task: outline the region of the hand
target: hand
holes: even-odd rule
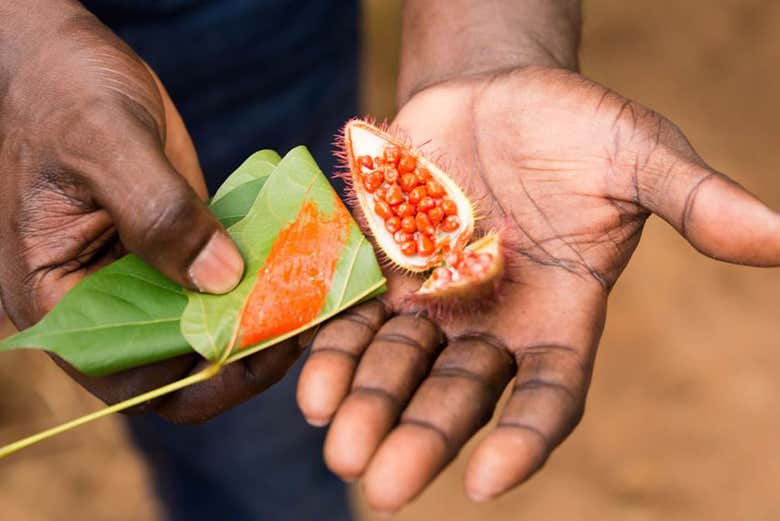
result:
[[[388,272],[390,291],[382,301],[362,305],[326,324],[317,337],[299,383],[298,403],[310,422],[322,425],[331,422],[324,454],[330,469],[347,480],[362,477],[367,500],[376,510],[395,511],[423,490],[491,416],[501,393],[514,376],[515,382],[496,425],[477,446],[469,461],[465,479],[468,495],[479,501],[502,494],[531,476],[577,424],[583,412],[596,351],[604,323],[608,295],[639,242],[644,223],[652,212],[669,222],[697,249],[712,258],[757,266],[780,266],[780,217],[732,181],[705,165],[671,121],[570,71],[542,68],[521,68],[510,72],[441,83],[417,94],[403,107],[394,124],[432,156],[442,158],[450,173],[472,194],[484,219],[478,222],[483,229],[504,228],[517,262],[500,303],[478,314],[434,323],[423,317],[402,314],[386,320],[401,309],[401,296],[421,285],[419,279]]]
[[[41,319],[76,282],[130,250],[185,287],[217,294],[231,290],[241,278],[244,262],[231,239],[202,202],[207,194],[197,156],[180,116],[155,74],[119,39],[75,1],[35,0],[0,8],[0,43],[4,50],[0,59],[0,220],[0,285],[4,306],[17,327],[24,328]],[[299,355],[298,343],[289,342],[225,369],[218,377],[165,398],[147,407],[174,421],[197,421],[206,419],[256,394],[279,379]],[[182,377],[204,365],[193,355],[103,378],[86,378],[67,366],[68,372],[97,396],[111,404]]]

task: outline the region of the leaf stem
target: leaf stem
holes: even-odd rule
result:
[[[220,365],[214,364],[199,372],[179,380],[94,412],[7,445],[0,448],[0,459],[20,450],[45,440],[56,435],[73,429],[117,412],[122,411],[151,400],[176,391],[199,382],[204,381],[216,375],[221,369]]]

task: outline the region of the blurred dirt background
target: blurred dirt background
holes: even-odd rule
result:
[[[636,256],[614,292],[585,419],[574,435],[554,454],[542,473],[518,490],[491,504],[472,505],[462,493],[462,475],[470,446],[424,495],[395,518],[400,521],[641,520],[780,520],[780,453],[777,449],[780,424],[780,272],[725,266],[699,256],[664,223],[652,218]],[[780,208],[780,6],[776,0],[689,0],[685,2],[658,2],[651,0],[586,0],[582,70],[589,76],[668,115],[685,130],[694,145],[709,163],[748,187],[775,208]],[[142,462],[128,446],[120,418],[114,418],[61,437],[0,462],[0,520],[9,521],[76,519],[83,521],[159,520]],[[39,353],[9,353],[0,360],[0,442],[6,442],[97,408],[99,404],[70,382]],[[366,0],[365,112],[380,116],[392,116],[400,0]],[[374,520],[356,492],[356,504],[364,520]],[[0,326],[0,337],[13,331],[7,324]]]

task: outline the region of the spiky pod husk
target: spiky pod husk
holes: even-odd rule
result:
[[[377,225],[378,218],[367,216],[373,209],[367,201],[370,195],[360,182],[361,167],[356,160],[360,154],[356,152],[353,132],[357,129],[357,136],[365,142],[376,141],[361,149],[377,152],[380,143],[398,146],[416,158],[447,190],[446,196],[456,200],[460,214],[464,216],[461,228],[453,234],[454,240],[450,249],[464,251],[474,234],[476,217],[476,208],[471,197],[479,191],[469,186],[469,197],[463,190],[439,165],[446,164],[445,157],[433,162],[396,129],[390,129],[387,124],[375,125],[373,121],[354,119],[348,122],[336,139],[335,145],[339,166],[336,176],[342,179],[347,187],[346,199],[352,208],[358,209],[356,218],[363,231],[371,238],[385,268],[403,272],[418,277],[443,264],[444,249],[414,264],[397,253],[398,247],[384,228]],[[439,289],[422,288],[404,298],[400,308],[405,311],[422,311],[433,317],[446,319],[467,314],[480,313],[495,306],[501,300],[501,289],[508,270],[506,253],[501,234],[493,233],[497,245],[494,251],[495,263],[484,278],[462,281],[452,286]],[[477,247],[484,236],[471,244]]]

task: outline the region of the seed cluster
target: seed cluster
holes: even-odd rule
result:
[[[415,255],[429,256],[446,245],[447,239],[438,239],[444,234],[457,231],[461,224],[456,203],[448,195],[447,191],[431,174],[427,169],[419,165],[415,157],[396,145],[386,145],[381,156],[373,157],[366,155],[357,157],[360,172],[361,182],[366,191],[373,197],[375,214],[381,219],[404,255],[411,257]]]
[[[436,268],[432,273],[433,285],[435,289],[441,289],[453,282],[458,282],[472,278],[479,278],[487,273],[494,261],[494,255],[488,252],[480,253],[470,250],[461,251],[459,250],[452,250],[446,254],[444,258],[446,265]]]

